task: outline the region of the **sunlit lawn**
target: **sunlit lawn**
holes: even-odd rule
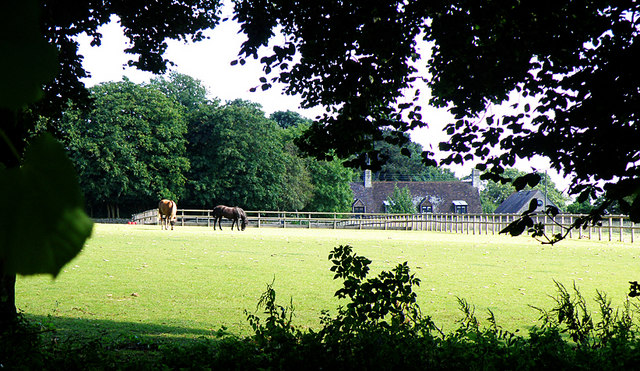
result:
[[[554,278],[570,289],[575,281],[585,298],[593,298],[596,289],[607,292],[617,307],[622,303],[629,286],[628,281],[640,279],[640,245],[582,240],[567,241],[553,247],[543,246],[528,237],[515,238],[503,236],[467,235],[433,232],[304,229],[249,228],[243,232],[225,230],[217,231],[204,227],[178,227],[173,231],[162,231],[156,226],[121,225],[99,225],[80,256],[67,265],[56,281],[47,276],[19,277],[17,285],[17,305],[28,317],[51,322],[62,331],[80,332],[85,335],[104,334],[111,336],[197,337],[211,334],[224,326],[233,334],[244,335],[251,333],[243,310],[255,311],[257,302],[266,285],[274,281],[280,304],[288,304],[292,298],[296,315],[294,324],[304,327],[318,328],[321,309],[328,309],[333,314],[340,302],[332,296],[342,282],[334,281],[327,256],[332,248],[340,244],[351,244],[357,253],[372,259],[372,274],[393,268],[396,264],[406,261],[422,283],[417,292],[423,314],[431,315],[437,324],[450,331],[460,317],[456,296],[463,298],[475,306],[478,319],[484,322],[489,308],[495,314],[498,324],[507,329],[526,329],[536,323],[539,313],[528,305],[550,309],[553,302],[548,296],[555,293]]]

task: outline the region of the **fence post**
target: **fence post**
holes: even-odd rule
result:
[[[568,226],[570,227],[573,223],[573,215],[569,215],[569,222]],[[572,227],[569,231],[569,238],[572,238],[573,236],[573,229]]]
[[[183,208],[181,215],[182,215],[181,220],[181,226],[184,226],[185,219],[184,218],[184,210]]]
[[[609,241],[612,241],[612,218],[610,215],[608,218],[608,227]]]
[[[464,219],[462,220],[466,222],[466,234],[469,234],[470,232],[470,228],[474,226],[471,223],[471,219],[469,215],[465,215],[461,217]]]
[[[623,231],[624,224],[624,220],[622,216],[621,215],[619,220],[620,224],[620,242],[624,242]]]
[[[580,228],[582,227],[578,228],[578,232],[579,234],[578,238],[581,239],[582,237],[582,228]]]
[[[601,234],[602,230],[602,226],[600,225],[597,226],[598,230],[598,234],[599,240],[600,241],[602,240],[602,236]]]
[[[472,227],[473,233],[471,234],[475,235],[476,233],[476,216],[474,213],[472,216]]]

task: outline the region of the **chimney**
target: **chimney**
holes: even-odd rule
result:
[[[473,168],[472,170],[471,177],[471,183],[473,187],[479,189],[480,187],[480,171],[477,169]]]
[[[371,188],[372,186],[372,173],[370,169],[366,169],[364,172],[364,187],[367,188]]]

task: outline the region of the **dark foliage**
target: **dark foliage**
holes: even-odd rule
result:
[[[300,144],[304,149],[322,158],[331,148],[341,157],[360,155],[350,163],[379,169],[384,159],[371,143],[383,139],[385,129],[391,130],[387,141],[406,144],[405,131],[428,125],[429,118],[421,114],[419,82],[425,81],[431,92],[430,104],[448,108],[456,119],[445,127],[451,139],[441,144],[439,149],[451,152],[444,164],[461,163],[475,158],[480,160],[479,171],[488,170],[492,180],[500,181],[505,167],[513,166],[517,159],[539,155],[549,159],[552,167],[566,175],[576,175],[570,190],[581,202],[605,194],[607,200],[620,202],[620,210],[640,222],[640,168],[637,164],[640,135],[637,125],[640,75],[632,60],[638,60],[638,16],[640,9],[636,1],[557,1],[553,3],[473,0],[455,4],[445,1],[381,2],[359,1],[307,1],[303,3],[281,0],[266,3],[260,0],[236,0],[236,16],[249,40],[243,44],[239,60],[252,57],[260,59],[264,66],[263,88],[267,89],[274,80],[288,84],[287,93],[301,94],[304,106],[324,106],[327,114],[314,124]],[[278,26],[282,29],[284,40],[265,49]],[[431,43],[431,53],[418,62],[423,41]],[[513,105],[499,114],[487,113],[489,108],[499,104]],[[603,208],[594,208],[594,214],[580,223],[596,223]],[[516,186],[535,183],[533,177],[517,180]],[[432,164],[432,153],[425,151],[422,156],[426,164]],[[511,95],[521,97],[515,104],[510,99]],[[415,67],[422,62],[426,73]]]

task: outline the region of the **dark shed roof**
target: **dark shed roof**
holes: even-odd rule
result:
[[[453,206],[453,201],[467,201],[467,213],[481,213],[482,209],[480,201],[479,190],[468,183],[458,181],[446,182],[415,182],[375,181],[370,188],[365,188],[364,184],[360,183],[351,183],[350,186],[354,194],[354,200],[359,200],[363,202],[366,208],[365,212],[380,213],[385,212],[383,203],[387,198],[393,194],[394,184],[401,188],[408,187],[413,198],[413,203],[417,205],[426,200],[433,208],[433,213],[448,213],[454,211]]]
[[[545,205],[557,206],[547,198],[545,203],[545,195],[539,190],[535,189],[533,190],[516,192],[511,195],[501,204],[496,209],[493,213],[500,214],[521,214],[527,210],[532,199],[535,198],[539,200],[539,205],[536,211],[544,211]]]

